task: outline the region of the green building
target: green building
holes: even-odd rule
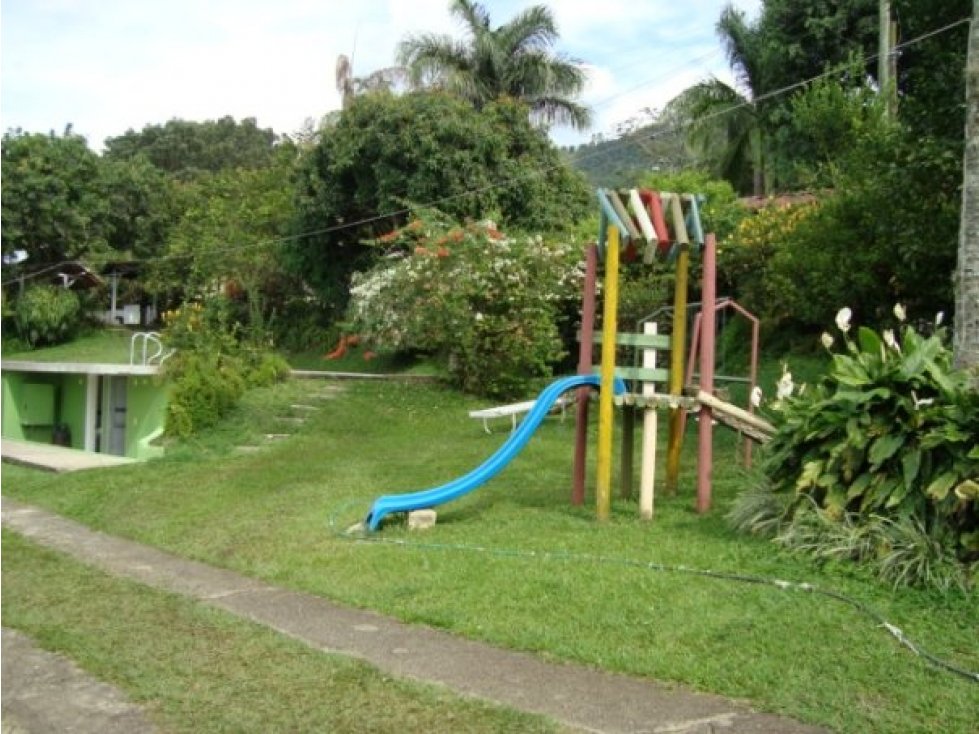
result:
[[[164,448],[155,444],[163,432],[168,392],[158,365],[124,365],[120,364],[14,361],[5,361],[0,364],[2,375],[2,438],[62,445],[81,450],[140,459],[146,459],[161,455]]]

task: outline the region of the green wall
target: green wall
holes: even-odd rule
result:
[[[150,445],[152,440],[162,435],[165,419],[168,387],[157,377],[131,377],[127,381],[127,410],[126,455],[134,458],[145,459],[161,456],[164,451],[163,447]]]
[[[20,410],[15,396],[21,394],[21,387],[25,380],[26,375],[22,373],[11,373],[3,372],[2,377],[2,406],[0,406],[0,413],[2,413],[2,437],[17,440],[25,440],[23,429],[20,423]]]
[[[58,421],[68,426],[71,438],[70,447],[78,449],[84,449],[84,441],[85,419],[87,387],[87,379],[86,375],[67,374],[62,377]]]
[[[24,373],[9,373],[3,372],[2,435],[7,438],[45,443],[51,443],[54,425],[58,420],[58,403],[60,399],[63,375]],[[53,405],[50,411],[38,410],[38,406],[34,401],[35,396],[45,399],[45,392],[37,392],[34,386],[50,386],[53,390]],[[47,413],[47,417],[38,422],[32,414]]]

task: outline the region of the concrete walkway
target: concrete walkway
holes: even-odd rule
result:
[[[495,701],[514,708],[547,716],[571,728],[587,732],[705,734],[716,732],[799,734],[825,731],[778,716],[754,712],[746,705],[717,696],[697,693],[646,680],[568,664],[549,663],[529,654],[502,650],[427,627],[405,624],[379,614],[344,607],[313,595],[283,589],[231,572],[177,557],[152,548],[90,530],[77,523],[15,501],[3,499],[2,526],[112,574],[186,596],[272,628],[318,649],[359,658],[390,674],[446,686],[457,693]]]
[[[2,734],[32,734],[44,732],[71,732],[75,734],[152,734],[157,730],[145,717],[141,708],[129,701],[123,693],[114,687],[94,679],[65,657],[41,650],[26,636],[16,631],[3,628],[2,634]]]
[[[133,458],[83,451],[56,445],[9,439],[3,439],[0,443],[0,454],[4,461],[28,467],[61,473],[96,468],[112,467],[137,462]]]

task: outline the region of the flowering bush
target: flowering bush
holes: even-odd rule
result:
[[[559,325],[570,305],[577,303],[582,274],[581,247],[546,242],[539,236],[507,236],[489,222],[460,226],[434,211],[419,212],[406,226],[380,238],[375,243],[388,249],[388,255],[373,270],[354,276],[348,318],[350,327],[378,347],[400,351],[419,351],[443,356],[454,382],[464,390],[501,399],[524,395],[533,379],[550,374],[551,365],[564,354]]]
[[[785,266],[795,257],[793,245],[797,229],[805,223],[817,209],[818,205],[810,203],[784,206],[770,205],[741,220],[730,237],[724,240],[719,248],[718,261],[719,286],[723,292],[734,294],[746,307],[769,320],[778,321],[791,315],[795,306],[793,295],[795,288]]]
[[[882,574],[894,582],[913,583],[927,581],[936,562],[958,559],[968,564],[979,558],[979,394],[968,386],[967,374],[951,369],[951,351],[944,345],[942,328],[926,338],[904,322],[904,309],[898,305],[894,311],[900,333],[886,328],[881,334],[861,326],[852,337],[850,309],[842,309],[836,317],[845,351],[833,353],[829,372],[813,387],[795,395],[789,376],[770,414],[778,429],[763,468],[775,493],[785,498],[779,523],[756,523],[778,533],[777,541],[791,547],[801,547],[822,558],[846,557],[873,562]],[[831,352],[836,339],[828,331],[820,338]]]

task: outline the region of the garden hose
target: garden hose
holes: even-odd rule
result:
[[[482,553],[498,557],[534,559],[552,561],[572,561],[596,564],[625,566],[647,570],[693,575],[708,578],[768,586],[783,590],[801,591],[831,599],[849,606],[874,622],[875,626],[885,629],[900,645],[939,669],[979,684],[979,672],[965,669],[938,657],[914,642],[898,627],[890,623],[877,611],[863,602],[836,591],[823,589],[806,582],[796,582],[732,572],[710,570],[677,565],[567,551],[540,551],[511,548],[497,548],[458,543],[443,543],[408,541],[404,539],[388,538],[366,533],[361,522],[343,530],[337,528],[336,521],[339,512],[351,503],[347,503],[330,517],[328,523],[331,533],[339,539],[356,542],[392,545],[414,550],[447,551]]]

